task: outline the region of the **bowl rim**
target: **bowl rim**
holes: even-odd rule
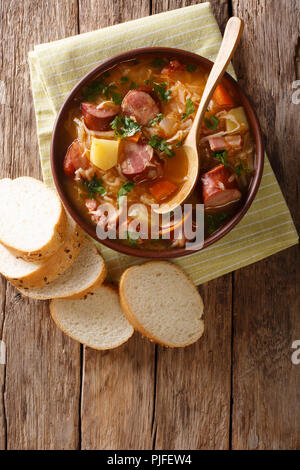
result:
[[[264,146],[261,128],[256,112],[253,107],[251,102],[242,88],[232,76],[225,72],[223,79],[231,84],[237,91],[250,122],[255,142],[255,172],[250,185],[247,196],[243,204],[239,210],[230,220],[214,233],[205,239],[200,248],[195,247],[190,249],[184,247],[180,248],[158,251],[131,247],[114,240],[107,239],[101,240],[97,237],[95,228],[93,227],[80,216],[69,200],[62,187],[56,165],[57,165],[55,154],[56,141],[61,120],[68,107],[80,90],[88,83],[104,72],[118,63],[135,58],[139,55],[150,54],[165,54],[172,57],[172,55],[193,61],[209,69],[213,66],[213,62],[206,58],[193,52],[171,47],[144,47],[130,50],[115,55],[101,62],[78,81],[64,101],[57,115],[52,132],[50,152],[51,169],[54,182],[59,195],[67,211],[80,227],[97,242],[102,244],[117,252],[131,256],[152,259],[166,259],[182,257],[199,252],[218,241],[231,231],[240,221],[244,216],[250,207],[257,193],[262,177],[264,165]]]

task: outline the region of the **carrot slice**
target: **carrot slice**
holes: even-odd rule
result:
[[[157,182],[150,188],[151,195],[152,194],[153,195],[155,199],[159,201],[165,199],[177,189],[177,186],[173,183],[167,180],[161,180]]]
[[[225,88],[222,84],[219,84],[216,88],[216,89],[212,97],[213,100],[220,106],[232,106],[235,104],[234,103],[231,97]]]
[[[125,140],[133,141],[134,142],[138,142],[141,136],[141,132],[138,132],[132,136],[128,137],[125,138]]]

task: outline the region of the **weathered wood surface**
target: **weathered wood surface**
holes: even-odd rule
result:
[[[4,405],[1,415],[0,428],[0,448],[5,440],[7,449],[31,449],[76,448],[79,444],[80,346],[63,335],[54,325],[50,318],[47,303],[31,301],[20,296],[15,289],[1,281],[1,303],[3,315],[3,337],[7,350],[7,360],[5,378],[1,378],[4,388],[1,401]],[[77,1],[66,2],[63,14],[59,14],[61,1],[44,2],[27,0],[22,2],[16,1],[1,1],[1,79],[6,89],[1,102],[1,144],[0,177],[26,175],[41,177],[33,107],[27,58],[28,51],[32,49],[34,44],[60,38],[77,32]],[[2,375],[4,366],[0,366]]]
[[[53,325],[49,316],[47,303],[36,302],[21,298],[3,279],[0,283],[1,295],[0,336],[7,344],[7,366],[0,366],[0,449],[76,449],[156,449],[300,448],[299,369],[290,361],[292,341],[300,338],[299,299],[299,248],[295,247],[266,260],[201,286],[200,291],[204,298],[206,331],[200,342],[183,350],[168,350],[149,343],[137,334],[125,345],[115,351],[99,352],[86,348],[81,354],[79,345],[66,337]],[[41,2],[37,0],[13,1],[3,0],[0,4],[0,15],[2,19],[1,84],[0,177],[26,174],[40,177],[35,126],[26,54],[35,44],[199,2],[179,0],[118,0],[73,0]],[[246,23],[243,39],[234,61],[238,75],[259,112],[271,161],[299,230],[298,188],[299,162],[297,158],[300,143],[297,122],[300,107],[291,103],[292,83],[297,77],[295,64],[299,31],[299,0],[275,1],[259,0],[214,0],[211,5],[222,30],[231,13],[241,16]]]
[[[291,362],[292,342],[300,337],[300,306],[299,302],[300,270],[299,245],[266,260],[234,273],[233,324],[234,337],[233,346],[233,383],[232,446],[236,449],[300,449],[300,369]],[[300,167],[299,152],[300,140],[299,127],[300,105],[292,104],[293,83],[296,79],[296,64],[297,46],[300,34],[300,4],[299,0],[261,1],[245,0],[241,1],[233,0],[233,13],[245,19],[245,29],[242,41],[234,61],[239,78],[252,99],[258,112],[265,137],[267,151],[299,232],[300,226],[299,197],[299,181]]]

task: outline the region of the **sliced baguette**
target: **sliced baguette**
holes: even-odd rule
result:
[[[125,315],[134,328],[151,340],[165,346],[172,347],[183,347],[193,343],[200,338],[204,330],[204,323],[201,318],[203,313],[203,301],[193,283],[181,269],[174,264],[163,261],[153,261],[127,269],[121,277],[119,286],[121,306]]]
[[[61,330],[72,338],[89,347],[100,350],[112,349],[119,346],[127,341],[132,335],[134,330],[123,314],[119,301],[119,296],[115,289],[109,286],[101,286],[93,295],[81,300],[74,300],[62,299],[52,300],[50,304],[50,311],[53,319],[56,324]]]
[[[82,248],[77,258],[68,270],[67,270],[48,285],[35,289],[28,289],[18,288],[23,295],[40,300],[44,300],[58,298],[63,298],[80,299],[96,291],[105,279],[106,275],[106,268],[103,259],[94,244],[85,239],[82,245]]]
[[[16,258],[11,250],[0,244],[0,272],[15,286],[21,288],[37,288],[48,284],[69,268],[78,256],[83,242],[84,236],[83,232],[71,218],[69,218],[69,226],[66,240],[54,255],[41,262],[36,261],[34,262],[26,261],[20,258]]]
[[[30,177],[21,177],[14,180],[6,178],[0,181],[0,198],[1,202],[0,209],[0,242],[4,245],[12,250],[16,256],[32,261],[45,259],[55,253],[60,247],[64,240],[68,226],[67,216],[58,195],[52,190],[48,188],[40,181]]]

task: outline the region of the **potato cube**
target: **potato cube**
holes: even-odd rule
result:
[[[230,132],[237,131],[235,132],[245,131],[249,130],[249,125],[247,117],[243,107],[236,107],[238,108],[231,109],[227,114],[228,118],[226,120],[226,131]],[[237,121],[240,126],[237,130],[237,125],[235,121]],[[229,119],[231,115],[233,119]]]
[[[102,170],[105,171],[110,169],[116,165],[118,161],[118,157],[119,141],[115,140],[102,139],[93,137],[91,146],[90,155],[90,161],[96,166]]]

